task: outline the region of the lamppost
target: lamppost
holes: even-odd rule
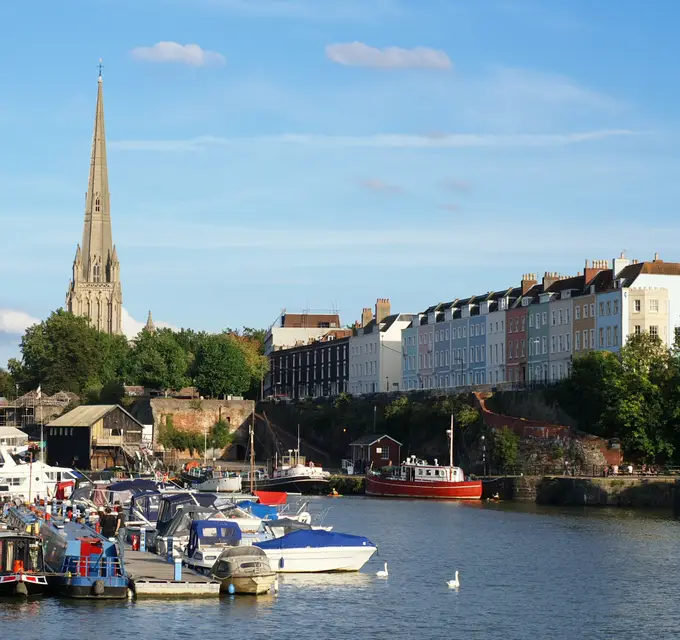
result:
[[[483,449],[483,474],[485,478],[486,476],[486,442],[485,435],[482,435],[481,437]]]

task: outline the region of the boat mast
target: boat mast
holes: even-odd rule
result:
[[[254,473],[255,469],[254,446],[254,431],[255,411],[253,407],[253,411],[252,418],[250,428],[250,491],[253,496],[254,494]]]
[[[300,460],[300,426],[298,422],[297,429],[297,443],[296,458],[295,465],[299,464]]]
[[[450,467],[454,467],[454,418],[452,412],[451,416],[450,431],[449,430],[450,438]]]

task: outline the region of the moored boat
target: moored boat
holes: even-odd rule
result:
[[[450,465],[429,464],[415,456],[411,456],[399,466],[376,471],[368,470],[366,477],[365,492],[368,496],[456,500],[480,500],[482,496],[482,480],[466,479],[462,468],[453,465],[453,417],[451,418],[451,430],[446,431],[450,439]]]
[[[48,585],[59,595],[76,598],[119,599],[126,598],[128,591],[128,580],[122,560],[118,555],[115,543],[97,533],[86,525],[68,521],[61,523],[53,520],[43,522],[41,528],[44,547],[45,568],[48,572]]]
[[[302,573],[353,571],[359,571],[377,550],[376,546],[367,538],[360,536],[312,529],[293,531],[279,538],[253,543],[265,552],[273,569],[279,572]]]
[[[190,526],[189,540],[182,558],[183,562],[187,567],[205,575],[209,575],[218,558],[225,549],[239,544],[242,537],[241,529],[236,522],[225,520],[193,520]]]
[[[44,593],[47,588],[47,579],[44,570],[42,545],[38,536],[16,531],[0,531],[0,596],[21,596],[38,595]]]
[[[267,554],[261,549],[257,547],[235,547],[225,550],[214,564],[211,570],[211,576],[221,582],[221,592],[226,594],[230,592],[257,595],[269,592],[276,580],[276,572],[272,570]]]

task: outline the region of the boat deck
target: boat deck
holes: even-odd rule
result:
[[[133,551],[130,545],[126,545],[124,560],[125,567],[130,580],[131,587],[137,597],[169,596],[184,597],[219,597],[220,583],[183,567],[180,581],[174,581],[174,564],[168,563],[165,558],[149,552]]]

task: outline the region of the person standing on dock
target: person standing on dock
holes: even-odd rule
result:
[[[123,509],[123,507],[119,501],[116,501],[114,505],[116,512],[116,517],[117,521],[116,528],[116,535],[118,539],[118,548],[119,546],[118,554],[120,559],[122,560],[124,555],[124,548],[126,533],[126,526],[125,515]]]
[[[117,517],[112,512],[111,507],[106,507],[103,515],[100,520],[101,531],[100,532],[102,536],[109,539],[115,537],[117,529]]]

